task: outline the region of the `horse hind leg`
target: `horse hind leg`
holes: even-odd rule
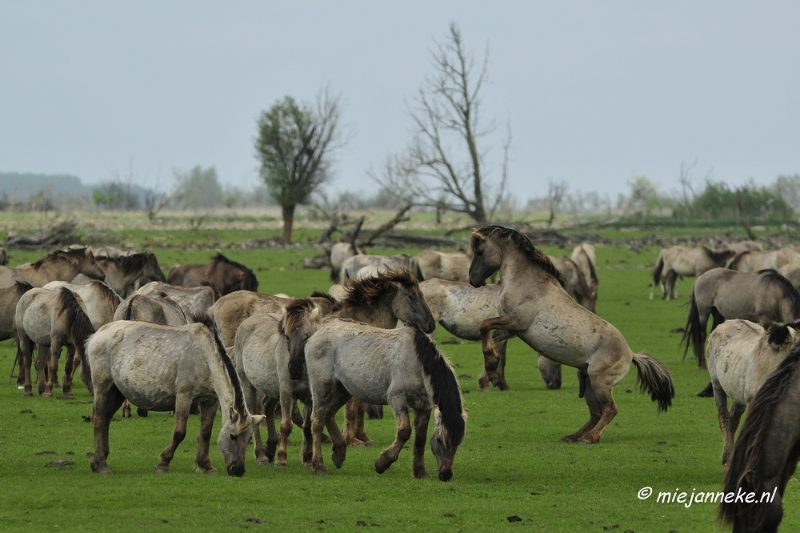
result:
[[[562,439],[571,442],[576,442],[588,444],[594,444],[599,443],[602,434],[618,412],[617,408],[612,396],[611,387],[604,382],[609,380],[596,374],[592,376],[593,372],[589,371],[589,376],[586,380],[585,399],[590,411],[590,419],[579,431]]]
[[[74,396],[72,388],[73,375],[76,369],[75,352],[75,348],[68,343],[62,387],[62,396],[70,398]],[[77,364],[79,364],[78,360]]]
[[[600,403],[593,390],[589,377],[587,375],[584,380],[583,396],[589,408],[590,414],[590,418],[579,430],[572,434],[565,436],[561,439],[564,442],[579,442],[584,436],[587,433],[596,426],[602,417],[602,408]]]
[[[365,434],[363,419],[366,408],[366,403],[355,398],[351,398],[345,405],[345,429],[343,437],[348,446],[370,446],[375,443]]]
[[[191,406],[191,398],[179,398],[176,402],[175,415],[175,425],[170,443],[160,454],[161,461],[155,468],[155,473],[169,473],[170,463],[178,446],[185,439],[187,423]]]

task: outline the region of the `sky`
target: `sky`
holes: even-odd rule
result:
[[[615,198],[634,176],[646,176],[664,193],[676,190],[681,164],[691,166],[691,179],[700,186],[706,177],[736,185],[751,179],[764,185],[800,171],[800,1],[513,1],[499,2],[408,0],[402,2],[334,1],[80,1],[60,2],[0,0],[0,172],[75,174],[87,184],[130,177],[139,185],[169,188],[175,172],[214,165],[222,182],[248,188],[259,178],[254,143],[258,115],[286,95],[311,103],[324,85],[343,98],[342,120],[350,140],[336,155],[334,189],[374,194],[379,186],[367,177],[367,169],[379,169],[387,157],[404,151],[414,134],[408,110],[426,77],[435,73],[429,59],[436,42],[443,42],[453,21],[460,28],[466,49],[480,62],[488,52],[488,82],[481,91],[483,117],[501,124],[494,134],[483,139],[489,181],[499,179],[506,124],[512,133],[508,190],[517,200],[546,196],[549,181],[565,181],[572,191],[595,192]]]

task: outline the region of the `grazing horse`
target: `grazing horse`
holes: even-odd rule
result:
[[[38,389],[40,396],[51,397],[62,346],[66,345],[76,352],[82,364],[81,377],[91,392],[91,375],[84,351],[85,340],[95,331],[81,304],[78,296],[67,288],[63,287],[55,291],[39,288],[32,289],[24,293],[16,306],[15,323],[22,357],[21,370],[24,374],[24,393],[26,397],[32,396],[31,363],[33,344],[38,345],[39,355],[36,362]],[[72,389],[73,357],[67,357],[63,380],[62,391],[64,396],[69,397],[73,395]],[[47,371],[45,372],[45,360],[47,360]]]
[[[95,262],[94,255],[85,248],[77,248],[68,250],[58,250],[50,253],[36,262],[12,268],[0,266],[0,287],[8,287],[13,286],[15,281],[22,281],[30,284],[35,287],[41,287],[52,280],[71,281],[79,272],[93,279],[103,280],[105,275]]]
[[[660,252],[653,274],[650,297],[652,301],[656,287],[660,282],[662,289],[662,299],[677,299],[676,282],[679,277],[696,277],[713,268],[724,267],[728,261],[737,254],[732,250],[725,250],[713,251],[704,246],[697,248],[687,248],[680,246],[673,246]]]
[[[196,468],[204,473],[217,473],[209,458],[209,444],[217,409],[221,406],[222,426],[217,441],[226,464],[227,474],[241,477],[245,472],[245,453],[252,436],[251,426],[259,424],[263,417],[251,415],[246,406],[237,373],[220,340],[210,316],[193,317],[195,323],[177,327],[165,326],[143,322],[116,321],[102,327],[87,343],[87,355],[92,365],[92,380],[95,392],[92,418],[95,448],[91,468],[97,473],[112,473],[106,461],[109,453],[109,427],[112,417],[126,398],[136,405],[151,411],[175,411],[175,426],[171,441],[161,454],[161,461],[156,467],[156,473],[167,473],[177,447],[185,437],[188,415],[193,402],[199,406],[201,423],[196,460]]]
[[[358,254],[347,259],[343,262],[340,274],[340,283],[344,284],[349,279],[356,279],[356,275],[363,267],[371,265],[382,270],[396,270],[405,269],[413,272],[412,257],[406,254],[400,254],[392,256]]]
[[[582,428],[562,439],[569,442],[597,443],[608,425],[618,412],[612,393],[612,388],[623,379],[633,364],[637,368],[640,387],[649,392],[653,401],[657,401],[660,412],[671,406],[675,391],[669,372],[660,361],[644,353],[634,354],[621,334],[615,327],[577,303],[568,295],[559,282],[559,273],[544,253],[535,248],[529,239],[517,230],[489,224],[474,231],[469,243],[474,257],[470,269],[470,284],[476,287],[484,286],[486,278],[500,270],[502,281],[499,317],[484,320],[480,327],[485,368],[490,381],[496,378],[499,359],[494,346],[496,341],[516,335],[539,353],[557,362],[578,368],[580,388],[590,410],[590,418]]]
[[[783,516],[782,502],[787,483],[796,469],[800,453],[800,417],[797,410],[800,405],[800,347],[796,343],[787,356],[766,380],[750,403],[748,415],[733,449],[729,467],[725,472],[722,489],[725,494],[742,494],[755,493],[755,503],[738,498],[728,502],[726,498],[720,503],[718,517],[724,523],[733,525],[733,531],[739,533],[776,533]]]
[[[588,280],[584,276],[582,270],[578,268],[576,263],[566,256],[558,258],[548,256],[548,258],[560,273],[564,288],[579,304],[592,312],[596,312],[596,292],[591,287]]]
[[[165,282],[166,280],[155,255],[150,252],[144,252],[114,257],[102,256],[96,256],[97,265],[105,272],[105,282],[116,292],[123,297],[129,296],[134,290],[135,283],[142,278],[156,281]]]
[[[293,428],[292,411],[297,398],[305,404],[304,436],[302,456],[304,465],[311,466],[311,446],[310,417],[312,402],[307,376],[304,372],[300,379],[290,379],[289,374],[289,361],[292,356],[303,358],[302,351],[306,341],[319,325],[321,314],[313,300],[308,298],[292,301],[277,314],[256,314],[243,320],[236,333],[233,359],[241,381],[246,403],[251,412],[255,412],[258,393],[265,395],[264,406],[268,435],[266,448],[262,444],[256,428],[255,451],[256,459],[259,464],[266,464],[275,460],[275,467],[286,467],[288,441]],[[275,429],[274,412],[278,402],[283,413],[279,436]],[[279,442],[279,447],[276,459],[275,450]]]
[[[790,323],[800,318],[800,294],[789,281],[774,270],[768,269],[753,273],[745,273],[723,268],[715,268],[698,277],[693,286],[687,323],[681,343],[684,347],[684,357],[691,346],[700,369],[706,369],[704,350],[707,333],[707,325],[709,317],[713,319],[712,330],[727,319],[744,319],[765,324],[774,323]]]
[[[430,446],[438,462],[438,476],[441,481],[448,481],[453,477],[452,466],[455,454],[464,437],[466,416],[455,373],[447,360],[423,332],[413,327],[387,330],[351,321],[332,319],[318,329],[305,345],[305,359],[312,399],[311,430],[313,437],[312,465],[315,474],[327,474],[322,457],[322,428],[327,425],[333,444],[332,462],[339,468],[345,459],[347,447],[335,421],[336,412],[353,396],[373,404],[390,405],[395,415],[397,428],[395,441],[381,453],[375,464],[376,471],[381,474],[396,461],[401,450],[411,436],[410,409],[415,411],[413,474],[415,478],[430,477],[424,465],[424,451],[430,415],[436,405],[439,410]],[[289,365],[291,378],[300,378],[298,367]]]
[[[790,263],[800,262],[800,252],[791,248],[781,248],[783,249],[764,251],[748,251],[742,252],[737,255],[728,263],[727,268],[741,272],[755,272],[766,269],[772,269],[777,270]]]
[[[232,292],[240,290],[256,291],[258,287],[258,282],[253,271],[239,263],[230,260],[222,254],[218,252],[207,265],[191,264],[182,264],[169,271],[168,280],[170,284],[188,287],[194,287],[209,283],[216,287],[219,292],[223,296]]]
[[[226,347],[233,346],[237,330],[243,321],[254,314],[279,313],[294,300],[274,295],[255,293],[251,291],[237,291],[222,297],[214,303],[209,313],[214,319],[223,342]],[[321,310],[322,314],[329,314],[335,302],[329,295],[315,291],[312,295],[312,300]]]
[[[413,270],[419,281],[427,280],[436,278],[457,281],[468,282],[468,272],[471,258],[466,251],[460,250],[454,253],[448,253],[427,249],[419,252],[412,260]]]
[[[196,287],[181,287],[162,282],[152,282],[145,285],[138,290],[136,294],[140,294],[154,297],[158,297],[162,294],[166,294],[182,308],[187,318],[194,315],[209,314],[211,309],[215,302],[220,296],[220,294],[216,287],[208,284]]]
[[[734,319],[723,323],[710,334],[708,341],[708,367],[724,443],[721,463],[727,464],[733,447],[734,437],[741,417],[753,397],[772,371],[783,361],[800,336],[800,330],[797,323],[782,325],[773,324],[766,329],[755,323],[745,320]],[[727,404],[728,397],[733,403],[729,412]]]

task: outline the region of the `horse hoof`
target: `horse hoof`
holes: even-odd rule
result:
[[[265,458],[258,458],[257,460],[257,464],[260,465],[265,466],[270,464],[272,462]]]
[[[429,478],[430,474],[425,470],[423,470],[419,472],[415,471],[413,475],[414,475],[414,478],[418,479],[422,479]]]
[[[48,398],[53,396],[52,392],[44,392],[39,395],[42,397],[46,397]]]
[[[33,397],[33,396],[32,392],[25,392],[24,395],[24,397]]]
[[[216,475],[218,472],[216,468],[212,467],[209,468],[203,471],[204,474],[209,475]]]
[[[99,466],[92,464],[91,467],[94,472],[101,474],[110,474],[113,472],[112,471],[107,465]]]
[[[375,442],[368,438],[366,438],[361,441],[365,447],[370,447],[374,446]]]
[[[319,476],[328,474],[327,469],[323,466],[316,466],[318,467],[314,467],[314,474]]]
[[[697,394],[697,397],[713,397],[713,387],[711,383],[709,383],[706,388]]]
[[[573,435],[569,435],[562,437],[561,442],[569,443],[573,443],[577,441],[577,438]]]
[[[281,462],[276,462],[274,466],[278,469],[285,469],[287,468],[287,464],[286,462],[280,463]]]
[[[66,399],[73,399],[74,397],[74,393],[70,392],[71,393],[66,393],[62,394],[62,397]]]
[[[158,474],[165,474],[169,472],[169,467],[167,467],[157,466],[155,469],[155,473]]]
[[[389,466],[385,467],[382,465],[381,459],[380,458],[375,461],[375,469],[378,474],[381,474],[385,472],[388,467]]]
[[[365,446],[365,443],[359,439],[355,438],[352,438],[347,440],[347,444],[348,446],[357,447],[361,447]]]

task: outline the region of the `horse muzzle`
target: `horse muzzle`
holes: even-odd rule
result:
[[[486,284],[485,279],[480,278],[476,279],[471,276],[470,277],[470,285],[475,288],[479,288],[485,286]]]
[[[237,461],[227,466],[227,472],[229,476],[242,477],[245,473],[245,466],[244,462]]]
[[[302,375],[302,365],[297,363],[291,360],[288,365],[289,376],[292,380],[296,380],[301,379]]]

